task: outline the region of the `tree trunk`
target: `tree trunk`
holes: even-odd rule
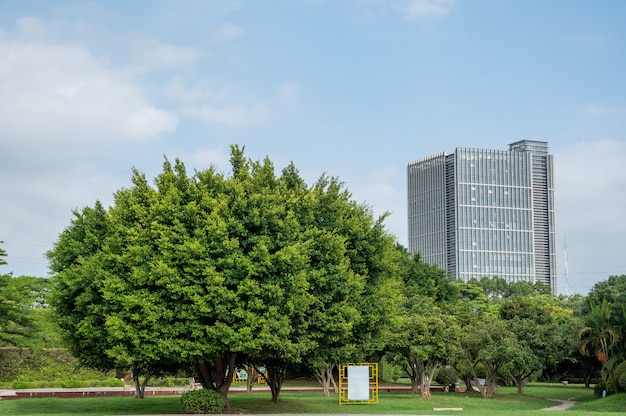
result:
[[[424,399],[431,399],[430,384],[430,380],[427,379],[427,377],[422,377],[420,385],[421,397]]]
[[[330,379],[333,386],[333,390],[336,394],[339,391],[337,386],[336,381],[334,377],[331,372],[331,377]]]
[[[519,395],[523,395],[523,388],[525,376],[517,376],[513,378],[515,382],[517,387],[517,394]]]
[[[272,396],[271,401],[275,403],[279,402],[279,397],[282,387],[285,378],[286,370],[284,366],[278,366],[274,367],[266,367],[267,371],[263,376],[270,388]]]
[[[485,387],[481,385],[476,374],[475,367],[477,364],[477,362],[473,362],[469,357],[469,354],[466,354],[466,360],[469,366],[470,372],[472,377],[470,380],[468,376],[466,382],[468,389],[473,390],[473,385],[470,383],[472,378],[478,390],[483,398],[487,398],[487,393]]]
[[[229,409],[228,391],[232,383],[237,357],[237,352],[228,352],[216,358],[216,387],[222,398],[225,408]]]
[[[463,380],[465,384],[466,387],[466,391],[469,392],[472,390],[471,379],[469,375],[463,375]]]
[[[336,392],[336,384],[334,380],[333,373],[334,368],[336,364],[331,364],[325,367],[315,369],[315,375],[318,381],[323,387],[323,393],[326,398],[330,395],[330,387],[331,381],[334,386]]]
[[[237,353],[228,351],[217,357],[212,365],[205,361],[198,362],[196,366],[199,378],[204,388],[214,390],[220,393],[225,409],[230,409],[228,397],[228,391],[231,385],[236,363]],[[213,380],[212,372],[213,368],[215,371],[215,380]]]
[[[145,397],[145,390],[148,384],[151,374],[148,370],[143,378],[143,381],[140,380],[141,373],[141,369],[138,367],[133,367],[133,373],[132,371],[133,380],[135,388],[135,398],[142,399]]]
[[[420,388],[421,381],[420,376],[421,372],[418,369],[418,362],[414,360],[407,354],[404,355],[407,359],[407,363],[403,366],[405,371],[409,377],[411,381],[411,394],[417,394]]]
[[[422,382],[421,393],[421,397],[425,399],[431,399],[431,393],[430,389],[433,377],[436,370],[440,365],[437,363],[430,366],[426,366],[423,377]]]
[[[253,365],[249,365],[247,369],[246,390],[249,395],[252,391],[253,386],[257,381],[257,377],[258,379],[259,372],[256,367],[256,366]]]
[[[485,395],[482,397],[488,398],[492,398],[496,390],[497,386],[497,375],[498,365],[493,363],[483,362],[485,369],[486,374],[485,381]]]

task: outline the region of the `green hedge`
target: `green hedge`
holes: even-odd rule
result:
[[[201,390],[194,390],[187,392],[181,396],[181,404],[184,411],[188,413],[205,414],[212,414],[221,413],[224,407],[220,394],[213,390],[199,389]]]
[[[84,367],[65,349],[38,349],[16,348],[0,348],[0,383],[4,386],[15,388],[76,387],[123,386],[123,383],[115,378],[115,372],[104,372]]]

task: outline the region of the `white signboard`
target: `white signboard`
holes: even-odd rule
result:
[[[348,400],[353,401],[365,401],[369,400],[369,366],[348,366]]]

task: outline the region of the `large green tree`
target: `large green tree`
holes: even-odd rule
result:
[[[49,254],[55,277],[55,307],[69,316],[61,321],[75,352],[88,358],[104,356],[96,365],[129,365],[147,375],[177,365],[193,365],[203,386],[219,391],[228,407],[227,394],[236,365],[244,361],[264,365],[273,400],[277,401],[288,366],[302,364],[305,357],[317,355],[316,365],[326,364],[340,358],[328,355],[329,348],[340,343],[339,339],[349,340],[362,351],[371,351],[381,345],[380,331],[393,309],[393,239],[365,206],[354,203],[338,181],[323,178],[309,189],[291,164],[276,176],[271,160],[255,161],[245,158],[241,147],[231,147],[232,175],[226,176],[210,168],[189,176],[182,161],[166,162],[151,187],[144,175],[134,170],[131,188],[119,190],[108,213],[97,206],[80,212]],[[89,237],[93,230],[103,230],[102,239]],[[81,243],[85,240],[94,242],[87,248]]]
[[[575,349],[574,327],[576,321],[571,310],[565,307],[561,300],[550,295],[534,292],[528,295],[515,297],[500,304],[500,316],[506,323],[510,331],[518,339],[512,350],[512,356],[503,368],[503,375],[512,378],[518,388],[518,394],[522,394],[524,385],[532,378],[538,377],[544,370],[554,368],[562,361],[569,360]]]

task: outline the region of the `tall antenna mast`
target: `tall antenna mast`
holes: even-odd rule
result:
[[[569,282],[568,258],[568,248],[566,244],[564,239],[563,253],[564,271],[565,294],[565,295],[569,297],[569,292],[568,288]]]

